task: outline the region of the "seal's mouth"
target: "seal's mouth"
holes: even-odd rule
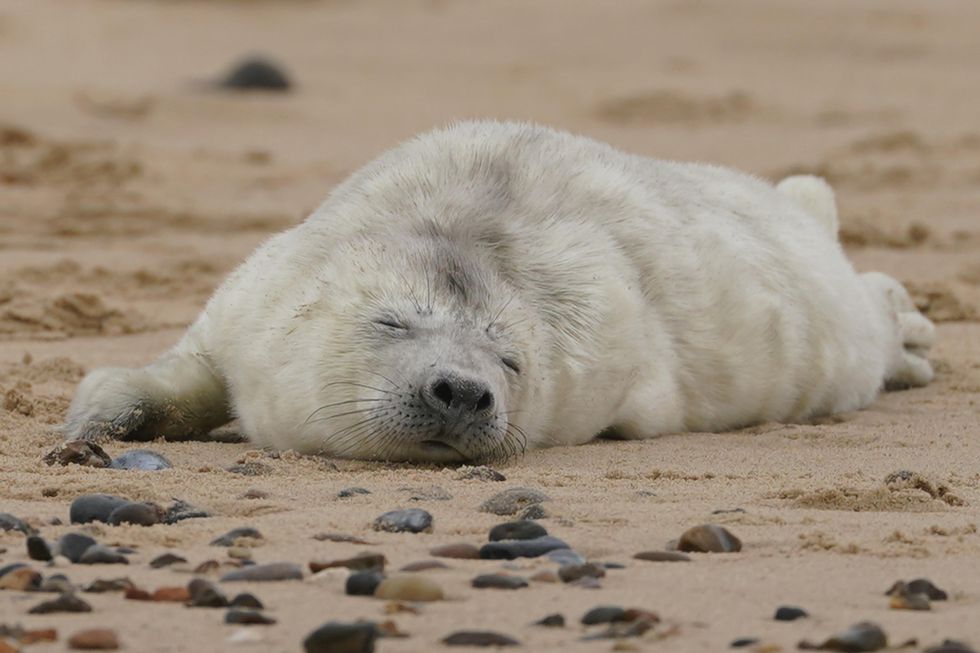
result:
[[[447,456],[458,457],[468,461],[469,457],[457,448],[441,440],[428,439],[418,442],[425,452],[434,454],[441,458]]]

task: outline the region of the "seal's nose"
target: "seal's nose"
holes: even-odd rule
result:
[[[487,384],[477,379],[463,376],[453,372],[437,372],[431,376],[423,387],[422,396],[428,406],[435,412],[446,420],[479,418],[489,416],[495,404],[493,393]]]

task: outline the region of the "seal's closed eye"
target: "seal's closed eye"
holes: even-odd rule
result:
[[[380,318],[382,319],[375,320],[375,324],[381,326],[391,329],[399,331],[407,331],[408,327],[398,322],[392,318]]]

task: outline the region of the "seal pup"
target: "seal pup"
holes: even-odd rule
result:
[[[833,191],[822,180],[802,175],[773,184],[722,167],[662,161],[629,154],[590,139],[525,123],[469,122],[424,134],[389,151],[344,181],[305,222],[267,241],[219,287],[177,346],[143,369],[97,368],[81,382],[63,428],[68,438],[177,439],[199,437],[236,416],[245,435],[257,445],[354,458],[454,462],[506,458],[526,448],[583,443],[605,431],[630,440],[670,432],[727,430],[769,420],[796,421],[866,407],[883,387],[923,386],[933,375],[926,356],[935,332],[896,280],[879,273],[857,274],[841,250]]]

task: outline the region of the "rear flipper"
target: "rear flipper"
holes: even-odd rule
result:
[[[862,280],[873,291],[883,294],[888,304],[894,312],[902,342],[902,350],[894,356],[885,379],[885,390],[896,390],[927,385],[934,378],[933,369],[927,357],[929,351],[935,340],[935,328],[932,322],[918,311],[905,288],[898,281],[887,275],[877,272],[870,272],[861,275]]]

